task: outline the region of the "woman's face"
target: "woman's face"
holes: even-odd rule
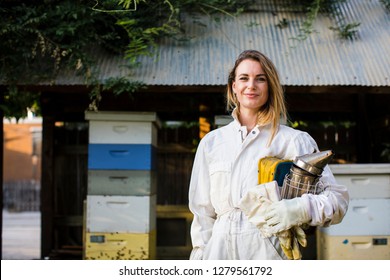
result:
[[[250,111],[258,112],[261,107],[267,102],[268,98],[268,82],[265,73],[262,68],[259,62],[251,59],[246,59],[241,62],[236,68],[235,79],[232,84],[233,93],[235,91],[240,107],[241,114],[243,110]]]

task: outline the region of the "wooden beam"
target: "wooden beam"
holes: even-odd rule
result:
[[[363,92],[367,94],[390,94],[390,87],[386,86],[377,87],[371,86],[285,86],[285,91],[291,93],[296,93],[319,94],[337,95],[342,94],[352,94],[357,95]]]

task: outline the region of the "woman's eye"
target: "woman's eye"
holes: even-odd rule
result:
[[[260,82],[265,82],[268,80],[264,77],[259,77],[257,80]]]
[[[246,81],[248,79],[245,77],[241,77],[240,80],[242,81]]]

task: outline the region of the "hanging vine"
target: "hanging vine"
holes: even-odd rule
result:
[[[306,14],[305,18],[301,24],[300,32],[294,39],[301,41],[306,40],[311,34],[316,32],[314,25],[319,15],[325,15],[330,17],[335,21],[335,26],[328,27],[332,30],[336,32],[340,39],[355,39],[358,32],[359,22],[348,22],[344,14],[340,10],[341,5],[345,4],[349,0],[289,0],[289,5],[301,8]],[[283,27],[282,25],[278,25],[279,28]]]

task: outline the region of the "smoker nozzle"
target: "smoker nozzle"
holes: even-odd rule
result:
[[[300,169],[309,173],[314,176],[321,176],[322,172],[326,165],[330,162],[334,155],[334,153],[330,150],[329,150],[321,152],[317,152],[310,154],[303,155],[298,157],[294,160],[293,164]]]

